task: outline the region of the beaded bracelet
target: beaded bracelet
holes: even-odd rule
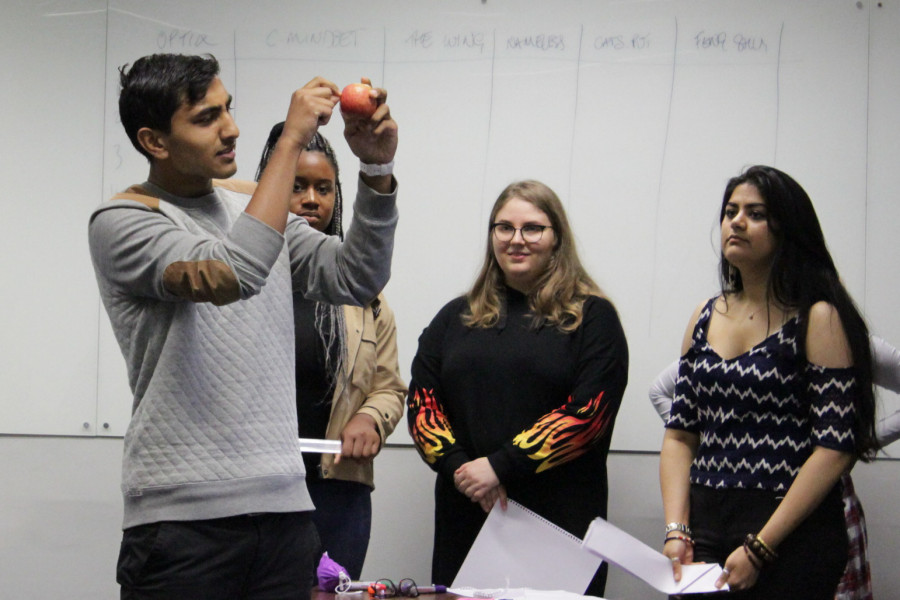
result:
[[[672,535],[667,535],[664,541],[664,545],[670,541],[677,540],[681,541],[690,546],[694,546],[694,541],[690,537],[677,534]]]

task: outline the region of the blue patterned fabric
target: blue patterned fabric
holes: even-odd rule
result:
[[[714,297],[705,306],[694,329],[691,347],[680,361],[674,401],[667,427],[692,432],[700,436],[699,448],[691,469],[691,483],[716,488],[764,489],[776,492],[785,492],[816,445],[852,453],[855,447],[853,428],[855,417],[854,401],[857,385],[851,368],[826,368],[808,363],[798,344],[799,317],[792,317],[780,329],[747,352],[729,360],[722,359],[707,342],[708,325],[716,301]]]

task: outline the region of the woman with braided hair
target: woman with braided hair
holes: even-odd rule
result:
[[[323,548],[331,558],[345,568],[352,579],[359,579],[367,551],[371,526],[371,492],[374,487],[373,460],[401,417],[406,387],[399,374],[394,315],[381,294],[366,307],[339,306],[317,302],[294,293],[296,365],[297,393],[298,435],[303,438],[341,440],[341,455],[307,453],[303,455],[306,466],[308,490],[315,505],[313,517]],[[317,132],[298,159],[290,212],[305,219],[314,229],[342,238],[342,196],[337,159],[327,139]],[[283,123],[278,123],[271,131],[256,175],[260,177],[281,134]]]

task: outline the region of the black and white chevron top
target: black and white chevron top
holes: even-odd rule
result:
[[[691,469],[691,483],[717,488],[753,488],[785,492],[816,445],[852,453],[855,447],[853,428],[855,418],[854,397],[858,390],[852,368],[826,368],[808,363],[798,344],[799,317],[791,318],[784,326],[746,353],[729,360],[722,359],[707,342],[707,327],[715,302],[715,297],[705,305],[696,325],[691,346],[680,362],[674,402],[667,427],[697,433],[700,438],[699,448]]]

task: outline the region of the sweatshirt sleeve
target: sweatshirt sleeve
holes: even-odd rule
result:
[[[418,350],[412,363],[411,378],[407,400],[407,417],[409,432],[419,454],[432,469],[452,481],[454,471],[470,460],[465,450],[458,444],[441,400],[442,396],[441,384],[442,343],[450,318],[459,318],[452,304],[443,308],[420,336]]]
[[[585,305],[582,347],[578,361],[576,383],[565,404],[546,414],[488,458],[500,481],[504,483],[553,468],[583,455],[611,433],[627,382],[628,364],[627,343],[617,314],[613,306],[606,299],[591,299]]]
[[[873,380],[876,385],[896,393],[900,393],[900,351],[882,338],[871,334],[870,341],[873,360]],[[876,434],[879,441],[882,445],[888,445],[900,439],[900,409],[880,418],[876,424]]]
[[[89,224],[89,242],[91,254],[97,273],[115,289],[125,290],[132,295],[168,301],[210,302],[217,305],[223,305],[258,294],[284,245],[283,238],[278,232],[248,214],[241,214],[227,233],[220,238],[195,234],[180,226],[158,209],[136,201],[120,200],[105,204],[93,214]]]
[[[383,288],[390,278],[394,236],[398,218],[396,203],[396,181],[391,194],[379,194],[364,184],[360,178],[356,202],[353,208],[353,219],[343,242],[334,236],[327,236],[310,227],[304,219],[294,218],[288,222],[286,233],[291,259],[294,289],[301,292],[308,298],[323,302],[363,306],[372,301]]]
[[[874,335],[870,335],[870,344],[873,363],[873,380],[876,385],[896,393],[900,393],[900,351],[884,339]]]
[[[649,398],[654,408],[665,423],[668,419],[671,409],[674,396],[678,373],[679,360],[675,360],[658,375],[648,392]]]

